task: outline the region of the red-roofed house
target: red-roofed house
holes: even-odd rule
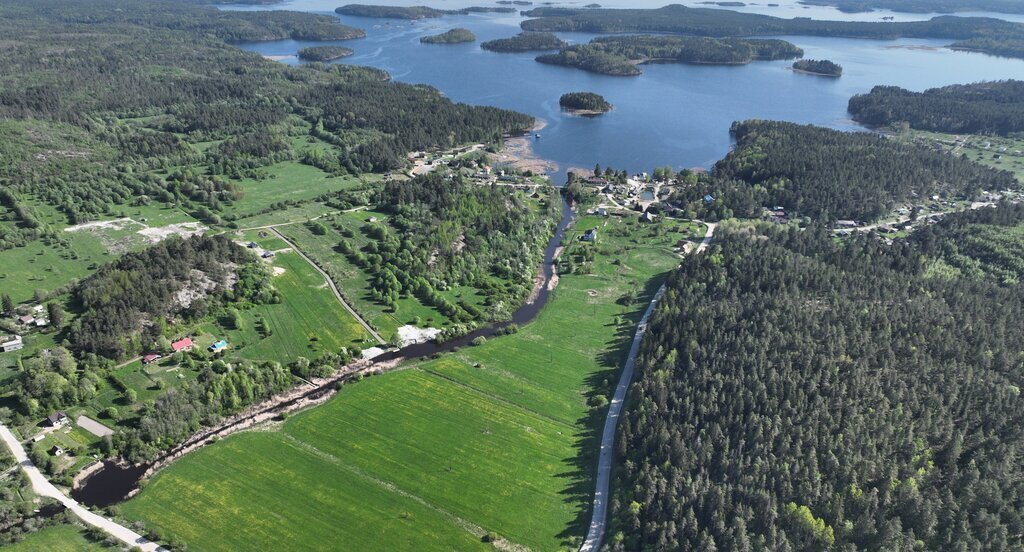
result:
[[[189,349],[193,346],[193,341],[189,338],[185,338],[178,341],[173,342],[171,345],[172,351],[177,352]]]
[[[142,359],[142,363],[144,364],[148,364],[153,362],[161,358],[161,355],[157,354],[147,354],[149,355],[145,355]]]

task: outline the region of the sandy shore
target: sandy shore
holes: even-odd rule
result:
[[[531,170],[535,173],[543,173],[557,171],[559,167],[556,163],[537,157],[533,150],[534,134],[547,127],[547,121],[538,118],[536,123],[527,134],[506,139],[503,148],[495,157],[497,163],[509,165],[521,171]]]

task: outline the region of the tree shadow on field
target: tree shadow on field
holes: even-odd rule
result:
[[[588,531],[592,514],[595,489],[598,455],[604,426],[608,412],[608,405],[597,408],[591,408],[575,424],[582,429],[575,436],[574,448],[577,454],[568,460],[572,467],[570,471],[557,475],[572,481],[562,492],[564,502],[576,508],[574,519],[558,536],[565,546],[579,547]],[[617,386],[639,322],[658,289],[667,277],[667,272],[653,277],[645,283],[642,294],[627,313],[619,316],[622,322],[616,330],[615,336],[598,357],[598,362],[606,368],[592,374],[586,379],[587,399],[588,404],[600,394],[610,401]],[[611,487],[610,491],[614,490],[614,474],[618,461],[617,457],[613,462]],[[631,387],[622,414],[627,414]],[[615,321],[610,321],[605,325],[613,326]],[[616,443],[620,437],[616,430]]]

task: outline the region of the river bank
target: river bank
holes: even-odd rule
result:
[[[506,138],[502,148],[495,156],[495,161],[499,164],[509,166],[520,171],[531,171],[535,174],[543,174],[559,171],[559,164],[541,158],[534,152],[533,142],[542,138],[537,137],[539,132],[548,126],[547,120],[537,119],[536,123],[526,134]]]

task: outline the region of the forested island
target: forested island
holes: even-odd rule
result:
[[[567,43],[560,39],[555,34],[544,32],[522,32],[514,37],[503,39],[499,39],[483,42],[481,48],[489,51],[509,53],[516,52],[539,51],[560,49],[566,47]]]
[[[319,62],[323,62],[332,61],[353,55],[353,50],[339,46],[317,46],[313,47],[308,47],[300,49],[297,54],[299,59],[304,61]]]
[[[460,9],[448,10],[437,9],[425,6],[384,6],[361,4],[349,4],[335,9],[336,13],[349,16],[415,20],[442,17],[448,15],[463,15],[473,13],[515,13],[516,9],[505,7],[488,7],[474,6]]]
[[[876,10],[885,10],[908,13],[946,13],[969,12],[991,12],[1015,14],[1024,13],[1024,4],[1016,0],[800,0],[800,4],[824,6],[833,6],[846,13],[857,13],[870,12]]]
[[[1018,57],[1024,52],[1024,25],[995,19],[942,16],[926,21],[906,22],[867,22],[825,21],[802,18],[788,19],[764,15],[709,8],[691,8],[680,5],[672,5],[657,9],[583,9],[544,7],[531,9],[524,14],[534,18],[524,21],[521,26],[526,31],[612,33],[671,33],[700,36],[727,37],[786,35],[889,39],[904,38],[937,38],[955,40],[954,47],[969,48],[986,53]]]
[[[613,76],[633,76],[641,74],[638,64],[650,63],[745,64],[757,60],[791,59],[803,55],[803,51],[791,43],[776,39],[749,39],[660,36],[612,36],[595,38],[589,44],[568,46],[556,54],[543,55],[537,58],[538,62],[579,68],[585,70]]]
[[[876,86],[867,94],[855,95],[849,102],[848,110],[856,121],[866,125],[881,126],[905,122],[915,129],[952,133],[991,134],[1004,136],[1024,131],[1024,81],[1009,80],[1003,81],[956,85],[926,90],[919,93],[892,86]]]
[[[1019,398],[1020,375],[1015,358],[1024,345],[1024,297],[1021,293],[1024,212],[1018,204],[956,215],[891,246],[872,235],[836,241],[824,227],[796,228],[721,226],[708,253],[687,258],[671,277],[638,354],[637,375],[615,443],[621,456],[612,504],[611,550],[975,550],[1013,548],[1020,540],[1022,466],[1015,459],[1024,407]],[[997,237],[996,244],[972,238],[977,235]]]
[[[736,140],[735,149],[716,164],[710,174],[702,176],[693,185],[679,190],[674,199],[696,218],[716,221],[734,216],[744,218],[757,217],[763,208],[783,207],[786,211],[819,220],[845,219],[859,221],[870,221],[890,212],[899,201],[939,194],[964,199],[972,198],[978,190],[1017,189],[1020,185],[1011,173],[991,169],[964,159],[925,147],[898,143],[875,134],[842,132],[818,127],[771,121],[736,122],[730,131]]]
[[[464,28],[455,28],[440,34],[420,38],[420,43],[431,44],[448,44],[467,43],[476,41],[476,35],[469,30]]]
[[[800,72],[817,75],[833,77],[838,77],[842,75],[843,70],[841,66],[829,60],[820,60],[802,59],[794,62],[792,66],[793,70]]]
[[[593,116],[602,114],[611,110],[613,106],[603,97],[595,93],[587,92],[575,92],[562,95],[559,100],[559,104],[562,109],[576,115]]]

